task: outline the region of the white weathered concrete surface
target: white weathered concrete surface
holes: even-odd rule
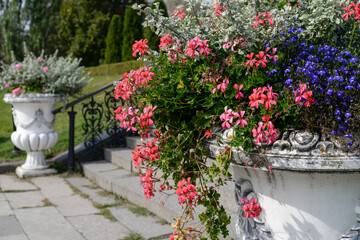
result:
[[[0,216],[0,237],[6,237],[9,235],[20,235],[24,234],[24,232],[21,225],[18,220],[15,216]]]
[[[163,225],[156,222],[154,218],[150,216],[140,216],[136,215],[126,208],[118,208],[114,207],[109,209],[114,216],[121,222],[126,226],[133,231],[138,233],[147,239],[156,237],[173,234],[173,230],[170,228],[170,224]],[[141,225],[136,223],[141,222]]]
[[[67,219],[78,231],[82,233],[87,240],[115,240],[122,239],[130,234],[132,232],[122,224],[118,222],[112,222],[100,215],[83,215],[85,216],[68,217]]]
[[[39,240],[43,239],[45,240],[49,239],[54,240],[62,240],[66,239],[77,240],[84,240],[85,238],[81,236],[81,234],[57,211],[55,207],[43,207],[39,208],[35,208],[19,209],[15,211],[16,216],[20,222],[27,236],[32,240]]]
[[[73,195],[75,196],[70,196],[59,198],[54,199],[50,200],[55,204],[62,215],[67,217],[70,216],[76,216],[83,215],[100,213],[99,209],[95,208],[92,204],[90,200],[86,199],[83,198],[78,195]]]
[[[0,240],[29,240],[25,234],[22,234],[18,235],[9,235],[1,237],[0,235]]]
[[[6,201],[0,201],[0,216],[6,216],[13,215],[13,212],[11,208],[9,203]]]
[[[349,231],[356,221],[355,208],[360,197],[360,173],[339,174],[333,173],[303,173],[287,171],[274,170],[273,175],[265,170],[236,166],[232,166],[234,179],[249,179],[253,186],[253,191],[257,194],[260,204],[263,209],[262,215],[266,223],[273,235],[273,239],[305,239],[316,240],[320,239],[333,240],[337,240],[345,233]]]
[[[54,199],[73,195],[73,191],[72,190],[66,182],[65,180],[59,177],[55,176],[50,176],[46,177],[43,177],[33,178],[32,181],[35,185],[39,187],[42,194],[51,201]]]
[[[5,195],[9,202],[12,208],[15,209],[29,207],[36,207],[43,206],[44,204],[43,200],[46,198],[38,191],[28,191],[26,192],[21,192],[5,193]]]
[[[38,190],[38,188],[29,182],[23,181],[14,176],[8,175],[0,175],[0,186],[1,190],[5,192],[8,191],[23,191],[34,190]]]

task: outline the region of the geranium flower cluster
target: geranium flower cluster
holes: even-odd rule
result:
[[[129,100],[134,91],[141,88],[146,87],[149,81],[153,80],[154,74],[155,73],[151,72],[151,67],[149,67],[149,68],[145,66],[135,71],[133,70],[129,72],[131,73],[124,73],[123,76],[123,80],[118,83],[115,88],[114,93],[115,99],[123,98],[125,100]]]
[[[239,118],[234,124],[235,126],[240,125],[240,127],[245,127],[243,126],[247,125],[247,121],[244,118],[245,111],[239,111],[235,112],[226,106],[225,108],[225,112],[220,115],[220,120],[223,121],[223,122],[221,126],[225,129],[231,128],[231,124],[233,123],[235,117]]]
[[[265,68],[267,65],[266,63],[270,62],[267,60],[269,59],[273,59],[273,62],[276,62],[278,56],[274,54],[276,54],[277,49],[275,48],[272,49],[272,53],[271,55],[268,53],[270,49],[269,46],[264,53],[264,51],[261,51],[257,54],[254,56],[258,59],[253,58],[254,54],[253,52],[249,54],[246,55],[246,58],[250,59],[245,62],[245,66],[249,65],[251,67],[255,67],[253,66],[259,67],[261,64],[261,67]]]
[[[264,12],[260,14],[259,15],[254,17],[255,21],[256,20],[254,24],[253,23],[252,27],[257,28],[259,23],[260,24],[262,25],[265,24],[267,21],[271,27],[272,26],[274,25],[274,19],[272,18],[270,18],[271,12]]]
[[[343,19],[348,20],[350,16],[351,17],[353,17],[355,21],[356,20],[360,18],[360,3],[356,4],[353,2],[352,2],[347,6],[343,7],[343,9],[347,12],[341,16]],[[355,14],[355,17],[352,16]]]
[[[178,187],[175,191],[175,192],[178,196],[179,205],[180,204],[185,204],[188,206],[192,206],[196,207],[196,206],[198,195],[196,191],[196,187],[190,182],[190,177],[186,180],[184,179],[178,182]]]
[[[278,129],[275,129],[274,126],[270,120],[270,115],[266,115],[262,117],[262,120],[265,122],[258,122],[258,127],[253,129],[252,128],[253,137],[256,137],[256,143],[261,143],[265,140],[267,140],[266,144],[270,144],[276,141],[277,138],[279,133]]]
[[[160,38],[160,42],[159,49],[162,49],[166,47],[171,44],[175,44],[174,43],[172,36],[169,34],[165,34],[164,36]]]
[[[117,108],[114,112],[115,112],[115,119],[120,121],[120,127],[124,128],[128,131],[136,132],[136,131],[140,130],[140,134],[142,138],[143,139],[147,139],[150,137],[149,128],[153,123],[152,117],[153,115],[153,111],[158,107],[154,106],[144,107],[142,110],[142,114],[141,112],[139,116],[139,109],[132,109],[134,108],[130,107],[127,109],[122,106]],[[135,124],[139,123],[140,129],[136,128]]]
[[[194,58],[195,55],[199,55],[203,54],[205,55],[209,55],[211,51],[208,44],[206,43],[210,40],[201,40],[199,35],[193,39],[188,41],[187,42],[187,48],[185,49],[185,53],[186,55],[192,57],[190,58]]]
[[[315,104],[315,100],[311,98],[312,94],[312,91],[306,91],[306,84],[299,84],[300,88],[300,90],[294,92],[295,98],[295,102],[298,103],[302,103],[306,106],[304,107],[310,107],[314,102]]]
[[[173,234],[170,235],[170,240],[187,240],[190,238],[185,237],[182,233],[178,231],[174,231]]]
[[[139,172],[139,177],[141,184],[144,187],[143,192],[145,199],[150,199],[150,198],[155,196],[154,194],[155,190],[154,185],[153,170],[151,167],[149,170],[148,168],[145,174],[141,174],[143,173]]]
[[[243,211],[245,212],[244,217],[247,218],[255,218],[259,217],[260,213],[261,213],[262,209],[258,203],[256,198],[252,198],[250,201],[246,196],[245,198],[241,198],[240,201],[241,202],[244,204],[242,208]]]
[[[259,104],[264,104],[265,109],[266,109],[270,110],[272,105],[277,105],[277,103],[276,101],[279,94],[273,92],[271,86],[267,87],[266,86],[264,87],[255,88],[254,87],[253,92],[249,97],[250,102],[249,103],[250,107],[254,107],[257,109],[259,108]]]
[[[233,40],[234,41],[228,42],[226,43],[222,46],[224,50],[230,48],[234,53],[235,49],[234,49],[240,42],[240,47],[244,47],[245,45],[248,41],[247,39],[241,38],[237,38]]]
[[[142,39],[138,41],[135,41],[135,42],[132,47],[133,53],[133,57],[136,57],[138,52],[139,53],[141,54],[139,55],[145,55],[145,53],[148,49],[147,42],[149,41],[146,39]]]
[[[225,6],[221,6],[220,7],[221,3],[219,3],[215,4],[215,6],[214,13],[216,17],[220,17],[221,14],[224,10],[225,12],[226,7]]]
[[[131,107],[130,107],[127,109],[122,106],[120,107],[119,107],[114,111],[116,115],[115,114],[115,119],[120,121],[120,126],[128,131],[136,132],[137,130],[138,129],[134,126],[140,119],[137,114],[138,114],[139,109],[134,109]]]
[[[135,167],[139,166],[142,162],[146,161],[147,162],[151,162],[155,160],[158,160],[160,156],[159,148],[157,144],[156,143],[157,139],[155,137],[153,140],[146,143],[143,143],[143,146],[137,147],[135,149],[132,153],[133,153],[133,163]]]
[[[174,9],[173,16],[173,18],[179,17],[181,20],[184,19],[185,15],[186,17],[186,13],[182,12],[184,8],[180,8],[182,9],[177,10],[179,9]],[[169,13],[169,17],[170,16],[173,14]]]
[[[163,51],[167,51],[168,59],[172,64],[174,64],[179,60],[181,60],[183,63],[186,62],[186,57],[184,56],[182,56],[184,52],[181,41],[179,40],[174,41],[172,36],[169,34],[165,34],[164,36],[160,38],[160,40],[159,49]]]

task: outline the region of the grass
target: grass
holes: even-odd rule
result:
[[[144,239],[140,234],[136,233],[131,233],[131,234],[126,237],[125,237],[119,240],[144,240]]]
[[[155,222],[158,223],[162,225],[167,225],[170,223],[166,222],[168,221],[164,219],[160,219]]]
[[[44,205],[42,206],[56,206],[54,204],[50,202],[48,198],[43,199],[42,201]]]
[[[13,131],[11,109],[11,105],[6,103],[2,100],[5,93],[0,93],[0,115],[2,116],[0,119],[0,162],[5,162],[23,160],[27,157],[25,152],[17,153],[13,153],[11,152],[14,148],[10,138]],[[54,126],[54,130],[59,133],[59,139],[57,143],[54,147],[47,151],[45,154],[47,158],[54,156],[59,153],[68,149],[68,140],[69,118],[67,112],[62,112],[56,115],[56,120]],[[121,78],[121,73],[116,75],[95,76],[84,89],[83,94],[88,93],[115,80]],[[77,113],[75,120],[75,145],[80,143],[84,141],[85,137],[82,131],[82,126],[84,123],[81,112],[82,104],[77,104],[74,109]],[[98,100],[103,99],[103,94],[99,94],[94,98]]]
[[[102,215],[107,219],[113,222],[116,222],[117,220],[110,211],[111,210],[109,210],[105,208],[100,210],[100,214]]]
[[[154,213],[151,212],[147,209],[146,208],[134,205],[130,205],[129,207],[128,205],[128,209],[133,213],[136,215],[141,216],[155,216]]]

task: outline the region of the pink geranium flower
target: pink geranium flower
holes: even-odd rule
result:
[[[235,83],[234,87],[237,91],[237,93],[235,95],[235,99],[241,99],[239,98],[244,97],[244,94],[239,91],[243,88],[243,84],[238,85],[236,84]]]
[[[174,12],[174,19],[176,17],[180,17],[180,19],[183,19],[186,15],[187,14],[182,12],[183,10],[183,8],[182,8],[179,10],[175,9]],[[170,12],[169,17],[171,14]]]
[[[142,39],[138,41],[135,41],[135,42],[132,47],[133,53],[133,57],[136,57],[136,55],[138,52],[142,55],[145,55],[145,53],[148,49],[147,42],[149,41],[146,39]]]
[[[14,88],[16,89],[12,90],[12,94],[15,95],[19,94],[20,90],[20,88]]]
[[[22,69],[22,65],[21,64],[17,64],[16,63],[15,68],[18,70]]]
[[[167,46],[171,44],[174,44],[174,42],[171,35],[167,34],[164,35],[164,36],[160,38],[160,42],[159,49],[165,48]]]
[[[235,126],[238,125],[243,128],[246,124],[247,126],[247,121],[243,119],[245,112],[246,111],[239,111],[238,114],[239,119],[236,121]]]
[[[47,67],[43,67],[43,71],[46,72],[48,72],[49,69]]]

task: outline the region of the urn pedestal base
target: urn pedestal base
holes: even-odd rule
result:
[[[57,174],[57,170],[51,168],[39,169],[25,169],[21,166],[20,166],[16,168],[16,174],[21,178],[31,177],[35,177],[51,175]]]

